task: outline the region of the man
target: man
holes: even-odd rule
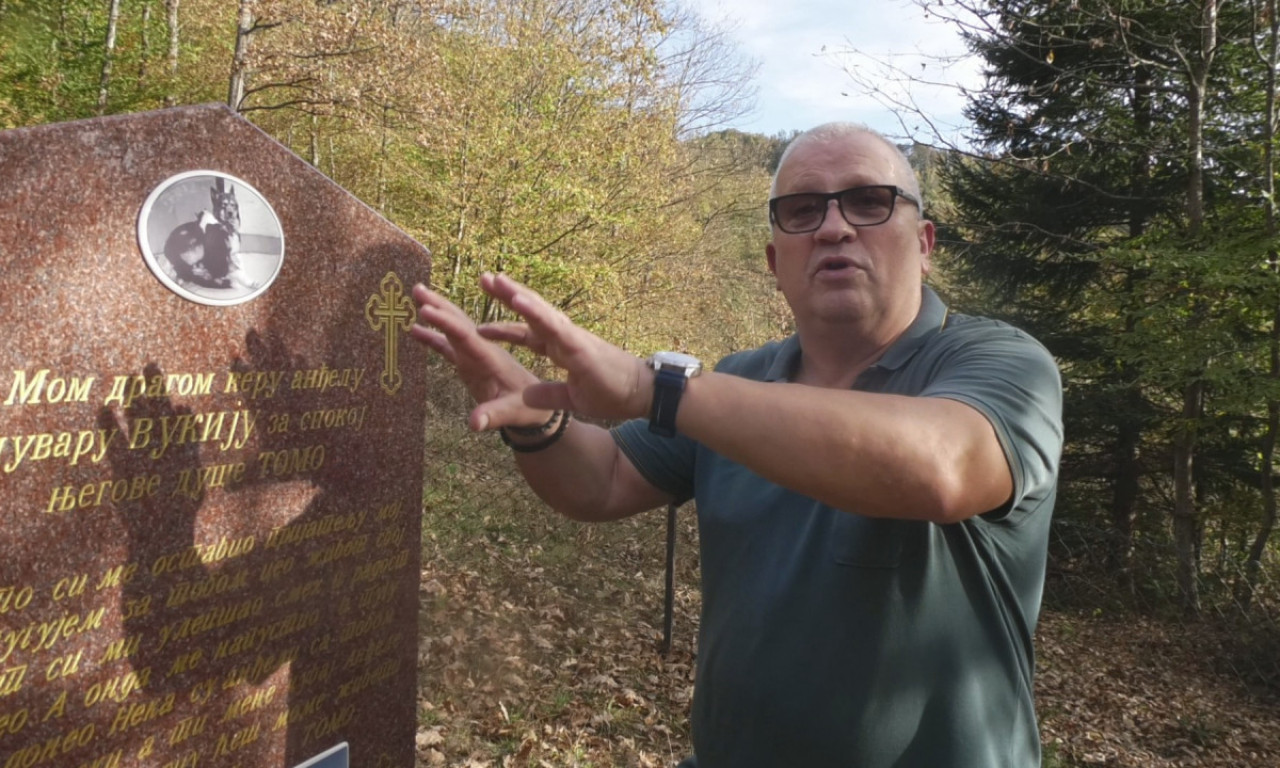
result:
[[[766,248],[767,263],[795,316],[796,336],[724,359],[712,373],[681,356],[659,355],[654,367],[581,329],[530,290],[502,276],[484,275],[481,286],[526,320],[478,327],[443,298],[418,285],[419,323],[411,333],[452,362],[478,404],[469,419],[472,429],[500,429],[528,483],[552,508],[579,520],[610,520],[691,497],[697,501],[701,547],[703,607],[692,718],[695,756],[684,764],[701,768],[826,767],[1022,768],[1039,765],[1040,748],[1032,700],[1032,637],[1038,616],[1061,441],[1059,376],[1051,356],[1029,336],[996,321],[951,315],[924,282],[935,237],[933,224],[922,217],[919,190],[906,158],[890,142],[861,126],[830,123],[798,136],[781,158],[770,200],[772,239]],[[563,382],[540,382],[494,342],[522,343],[566,371]],[[570,412],[603,419],[633,419],[612,432],[569,419]]]

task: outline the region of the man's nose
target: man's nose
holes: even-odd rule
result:
[[[814,233],[815,238],[826,241],[836,242],[856,236],[857,229],[846,220],[840,208],[839,201],[833,198],[827,202],[827,208],[821,225]]]

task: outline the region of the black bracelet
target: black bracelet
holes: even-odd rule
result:
[[[553,419],[559,418],[560,422],[556,430],[542,440],[536,443],[526,444],[516,443],[511,440],[508,434],[508,428],[504,427],[499,428],[499,434],[504,444],[517,453],[535,453],[546,449],[558,441],[563,435],[566,430],[571,419],[571,412],[556,410],[553,414]],[[514,427],[510,430],[514,432]]]
[[[545,423],[535,426],[509,426],[504,428],[510,433],[519,436],[532,437],[544,434],[551,430],[563,413],[556,409]]]

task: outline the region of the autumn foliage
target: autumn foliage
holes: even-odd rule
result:
[[[935,283],[956,307],[1011,317],[1035,331],[1062,359],[1069,398],[1068,446],[1039,644],[1038,700],[1047,766],[1272,766],[1280,764],[1280,576],[1276,572],[1271,454],[1280,425],[1275,236],[1273,178],[1276,59],[1273,2],[1229,8],[1209,61],[1197,12],[1225,4],[1196,2],[1183,24],[1156,3],[965,3],[987,15],[968,31],[1006,78],[970,101],[990,142],[969,154],[912,149],[933,214],[946,223]],[[501,314],[476,288],[480,271],[503,271],[531,284],[586,327],[639,354],[666,347],[713,359],[789,332],[789,316],[764,266],[765,194],[783,139],[723,130],[750,102],[752,69],[717,30],[680,6],[655,0],[0,0],[0,129],[201,102],[225,102],[432,250],[431,282],[480,320]],[[421,766],[670,766],[690,751],[687,721],[698,611],[696,531],[686,510],[679,525],[674,648],[660,654],[665,533],[661,514],[596,529],[556,519],[527,494],[497,439],[464,431],[465,398],[435,369],[424,510],[418,758]],[[1189,165],[1183,110],[1193,94],[1208,111],[1207,161]],[[1198,462],[1176,479],[1171,469],[1177,456]],[[1139,62],[1162,64],[1157,79]]]

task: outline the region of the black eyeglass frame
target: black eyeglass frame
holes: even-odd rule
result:
[[[895,185],[861,185],[830,193],[809,192],[778,196],[768,200],[770,223],[776,226],[782,231],[789,234],[804,234],[816,231],[821,228],[829,211],[829,202],[834,199],[842,217],[850,226],[859,227],[878,226],[888,221],[896,210],[896,199],[900,197],[917,206],[917,210],[922,211],[922,203],[918,198]],[[848,193],[869,189],[880,189],[892,191],[888,213],[882,220],[870,223],[856,223],[850,220],[840,199]],[[813,228],[797,230],[788,229],[782,225],[777,216],[777,204],[781,201],[801,197],[820,198],[822,202],[823,215]]]

